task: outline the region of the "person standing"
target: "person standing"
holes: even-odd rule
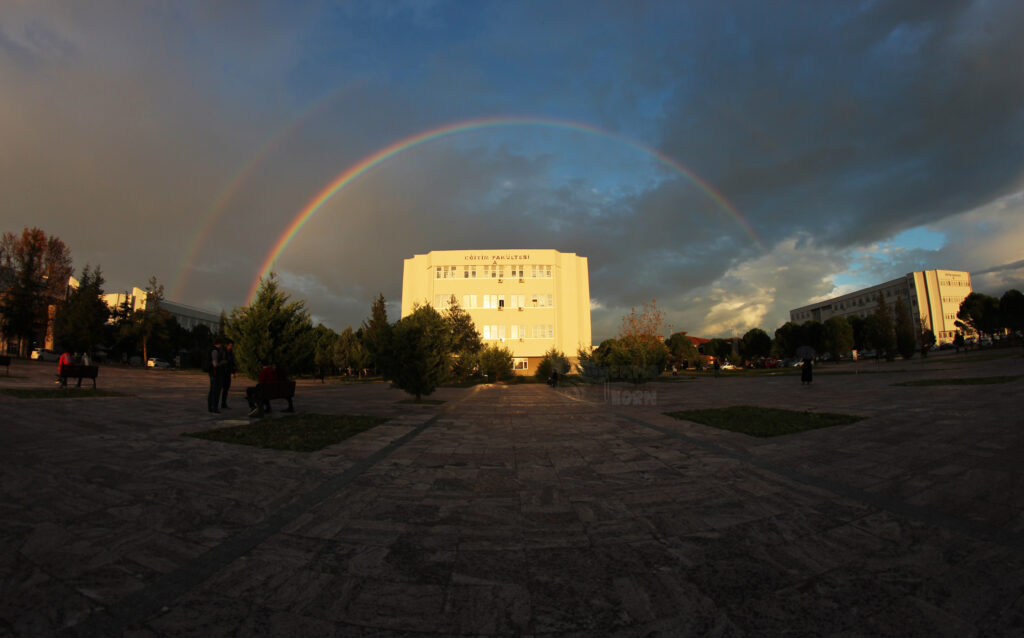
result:
[[[208,369],[210,384],[208,396],[208,411],[212,413],[219,413],[218,405],[221,393],[221,374],[219,369],[223,360],[222,347],[222,342],[218,339],[207,355],[206,365]]]
[[[233,342],[229,340],[224,343],[224,348],[222,352],[223,360],[219,368],[221,375],[221,386],[220,407],[224,409],[228,409],[227,399],[233,375],[235,371],[235,360],[233,352]]]
[[[805,358],[801,367],[801,379],[802,385],[810,385],[812,382],[812,362],[810,358]]]

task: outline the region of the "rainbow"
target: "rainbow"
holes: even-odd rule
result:
[[[597,128],[588,124],[567,120],[532,117],[496,117],[461,121],[437,127],[417,133],[393,143],[362,159],[345,170],[332,180],[300,210],[274,244],[262,262],[248,293],[246,305],[252,305],[261,280],[267,277],[280,256],[301,229],[321,208],[330,199],[354,180],[373,168],[393,157],[412,148],[443,138],[489,128],[521,126],[544,126],[595,134],[618,141],[641,150],[697,185],[722,209],[735,219],[757,246],[764,250],[764,246],[754,230],[726,198],[687,167],[663,153],[624,136]]]
[[[291,118],[282,126],[265,138],[251,158],[238,169],[217,195],[211,207],[205,216],[198,231],[184,251],[182,259],[177,270],[178,274],[172,286],[169,299],[181,299],[187,282],[189,268],[211,231],[213,225],[220,217],[255,168],[282,145],[294,132],[303,126],[328,105],[357,85],[345,84],[315,100],[296,116]]]

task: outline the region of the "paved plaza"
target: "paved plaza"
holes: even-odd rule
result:
[[[300,413],[384,415],[388,422],[316,453],[281,452],[185,437],[181,434],[245,421],[243,379],[235,380],[229,410],[217,415],[205,412],[206,377],[182,372],[101,367],[98,386],[132,396],[76,399],[20,399],[0,394],[0,635],[177,636],[588,635],[650,636],[833,635],[1018,636],[1024,634],[1024,379],[994,385],[910,387],[893,385],[907,380],[1024,374],[1024,358],[1019,351],[885,363],[863,362],[819,369],[812,386],[802,387],[798,376],[706,377],[674,382],[553,389],[539,384],[438,390],[443,406],[399,404],[406,395],[384,384],[350,385],[299,381],[295,404]],[[857,423],[764,440],[666,417],[665,411],[745,404],[866,416]],[[53,387],[54,364],[16,360],[0,387]]]

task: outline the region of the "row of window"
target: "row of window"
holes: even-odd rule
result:
[[[523,279],[527,277],[534,278],[552,278],[552,265],[541,265],[533,264],[528,267],[522,264],[514,265],[473,265],[458,266],[435,266],[435,279],[474,279],[478,278],[490,279],[515,278]]]
[[[533,339],[550,339],[554,338],[554,328],[551,324],[529,325],[512,325],[508,326],[500,324],[490,324],[481,326],[482,338],[485,340],[504,340],[507,338],[512,340]]]
[[[548,308],[553,306],[553,294],[538,294],[526,295],[522,294],[502,295],[494,294],[474,295],[461,295],[461,308],[466,309],[503,309],[507,307],[511,309],[526,308]],[[449,308],[452,295],[435,295],[433,306],[439,310],[445,310]]]

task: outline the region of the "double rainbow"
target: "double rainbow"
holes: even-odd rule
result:
[[[332,180],[300,210],[274,244],[262,262],[247,296],[246,305],[251,305],[258,289],[261,279],[267,277],[278,259],[305,224],[335,195],[364,173],[403,152],[413,148],[439,139],[489,128],[523,126],[542,126],[594,134],[615,140],[642,151],[686,178],[706,193],[721,209],[725,211],[738,223],[757,246],[764,250],[764,246],[755,231],[725,197],[683,164],[657,150],[615,133],[606,131],[587,124],[566,120],[531,117],[502,117],[460,121],[423,131],[400,140],[369,155],[348,168]]]

